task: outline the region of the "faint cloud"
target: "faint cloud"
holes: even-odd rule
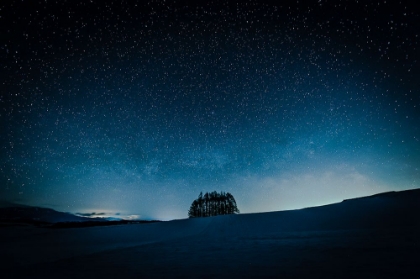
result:
[[[139,220],[141,217],[141,215],[136,214],[124,215],[118,212],[119,213],[112,214],[114,213],[98,212],[100,213],[94,212],[86,213],[82,213],[78,212],[80,213],[75,213],[75,215],[83,217],[92,218],[107,218],[111,219],[116,218],[114,219],[133,220]]]
[[[75,213],[76,215],[84,217],[93,218],[98,217],[102,217],[106,215],[106,213],[102,212],[99,213],[93,212],[89,213]]]

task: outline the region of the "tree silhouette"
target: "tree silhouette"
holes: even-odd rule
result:
[[[191,218],[196,217],[206,217],[220,215],[232,214],[239,213],[236,202],[232,194],[223,192],[218,193],[214,191],[203,195],[201,191],[197,199],[193,201],[188,212],[188,216]]]

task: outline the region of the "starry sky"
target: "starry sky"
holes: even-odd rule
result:
[[[88,215],[167,220],[186,217],[189,206],[201,191],[227,191],[233,194],[242,213],[284,210],[320,205],[375,193],[416,188],[420,187],[420,65],[420,14],[413,1],[159,1],[16,1],[0,3],[0,129],[0,200],[53,208],[57,210]]]

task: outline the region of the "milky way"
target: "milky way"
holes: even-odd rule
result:
[[[278,5],[262,1],[239,2],[215,1],[204,4],[182,1],[175,4],[162,1],[111,4],[106,1],[78,3],[74,1],[43,2],[14,1],[1,5],[1,73],[0,198],[7,201],[50,207],[63,211],[163,219],[184,218],[191,203],[201,191],[230,191],[235,197],[241,212],[258,212],[298,208],[336,202],[343,199],[387,191],[420,187],[420,135],[419,48],[420,12],[408,1],[359,1],[311,1],[309,5],[285,1]]]

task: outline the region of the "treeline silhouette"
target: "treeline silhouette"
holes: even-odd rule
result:
[[[220,215],[232,214],[239,213],[236,202],[232,194],[223,192],[219,193],[215,191],[214,192],[202,194],[202,191],[199,195],[197,199],[193,201],[188,212],[189,218],[200,217],[206,217]]]

